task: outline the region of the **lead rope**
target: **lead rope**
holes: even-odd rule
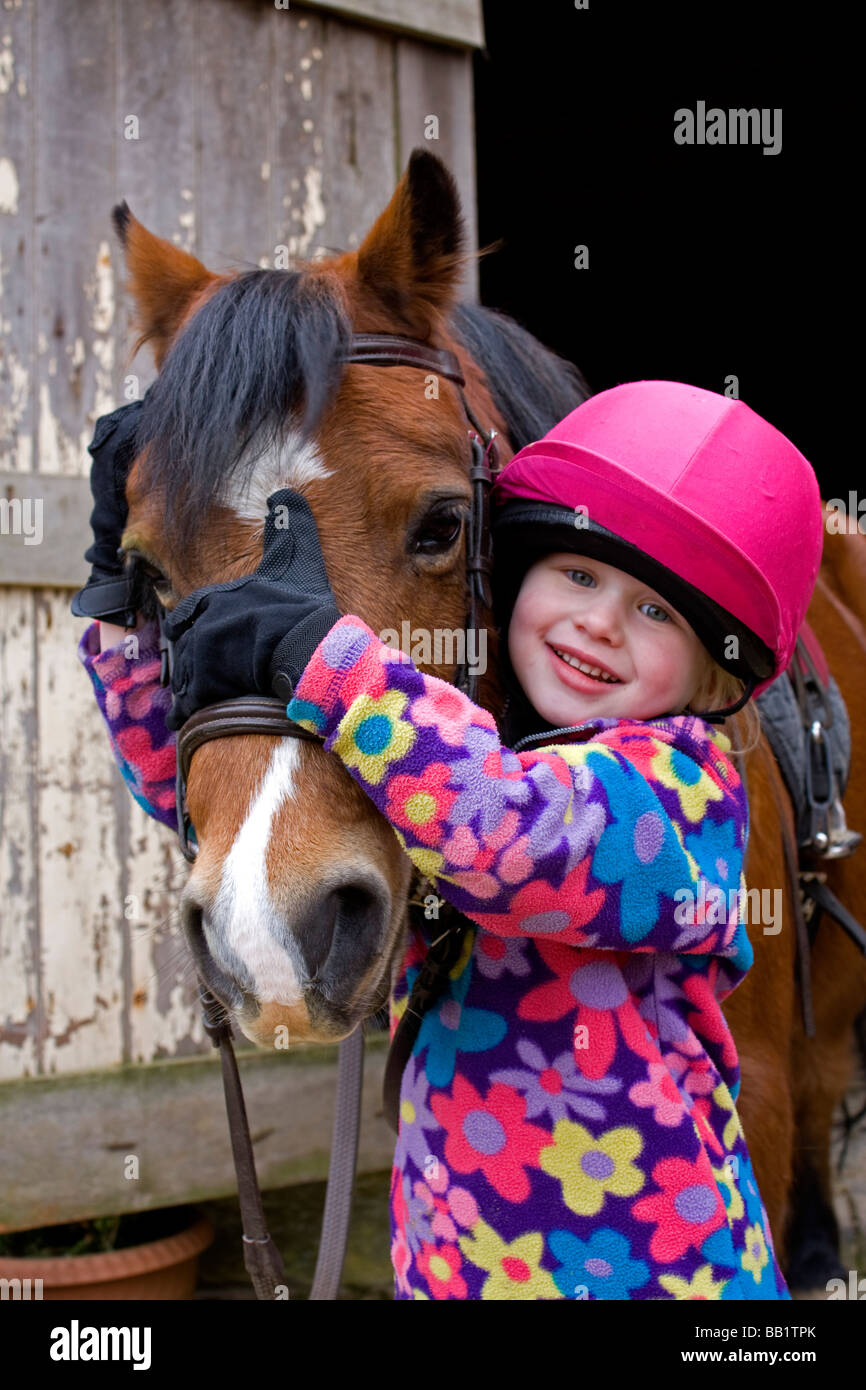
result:
[[[229,1025],[223,1005],[203,987],[201,993],[204,1028],[219,1052],[241,1216],[244,1263],[258,1300],[275,1301],[281,1288],[288,1293],[283,1259],[268,1231],[257,1177],[247,1114]],[[329,1175],[319,1248],[310,1301],[335,1301],[338,1294],[348,1235],[359,1133],[363,1075],[364,1039],[360,1024],[340,1045]]]

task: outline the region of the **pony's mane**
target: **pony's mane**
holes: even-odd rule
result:
[[[578,368],[545,347],[514,320],[497,311],[474,304],[460,303],[452,314],[451,325],[457,337],[484,371],[493,401],[506,423],[509,439],[515,451],[546,434],[558,421],[588,398],[591,393]]]
[[[263,452],[282,443],[292,428],[308,437],[338,388],[351,327],[337,292],[324,277],[295,272],[259,269],[243,273],[224,285],[196,312],[173,345],[145,399],[136,438],[137,449],[149,449],[141,464],[142,487],[164,495],[166,535],[179,554],[191,549],[209,508],[237,478],[246,484]]]
[[[352,330],[337,289],[324,277],[295,272],[258,269],[241,274],[219,289],[195,314],[175,342],[145,400],[136,439],[138,451],[148,448],[140,466],[143,489],[164,496],[166,536],[179,555],[192,550],[204,517],[229,484],[245,487],[262,453],[283,443],[290,430],[309,438],[339,386]],[[515,449],[542,435],[590,394],[578,369],[549,351],[509,317],[478,305],[461,304],[452,312],[451,328],[482,369]]]

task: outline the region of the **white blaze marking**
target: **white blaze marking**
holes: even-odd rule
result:
[[[294,1006],[302,1000],[303,992],[295,966],[281,942],[287,939],[286,923],[272,901],[267,880],[266,857],[273,819],[284,801],[292,799],[295,788],[295,773],[300,761],[300,749],[293,739],[282,739],[274,750],[262,784],[255,796],[247,816],[224,863],[220,886],[209,925],[217,938],[211,948],[219,961],[219,940],[223,941],[243,962],[252,976],[256,998]]]
[[[291,431],[284,443],[265,449],[258,458],[245,487],[239,475],[230,486],[224,499],[226,505],[236,512],[239,517],[262,521],[268,515],[267,499],[276,490],[287,487],[299,490],[306,484],[316,479],[327,479],[333,475],[325,466],[315,441],[303,439],[298,431]],[[244,471],[241,463],[238,474]]]

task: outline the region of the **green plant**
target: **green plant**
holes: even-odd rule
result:
[[[92,1218],[75,1223],[0,1234],[0,1257],[45,1257],[82,1255],[106,1252],[160,1239],[183,1229],[190,1219],[189,1208],[169,1208],[150,1212]]]

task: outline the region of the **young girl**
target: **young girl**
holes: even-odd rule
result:
[[[452,687],[420,672],[354,615],[338,619],[307,504],[286,489],[271,496],[262,573],[275,554],[274,506],[293,506],[296,574],[321,575],[289,601],[267,678],[292,682],[288,716],[317,731],[393,826],[412,862],[473,924],[446,990],[424,1019],[404,1075],[391,1201],[397,1299],[788,1299],[735,1106],[739,1085],[737,1054],[720,1007],[753,961],[741,896],[749,813],[727,736],[713,727],[786,668],[814,585],[822,543],[820,496],[811,466],[785,438],[743,404],[679,383],[641,381],[593,397],[506,466],[495,489],[498,610],[507,645],[512,749],[501,744],[493,718]],[[80,646],[123,769],[142,805],[173,824],[173,769],[154,652],[127,663],[119,647],[99,654],[93,627]],[[230,585],[189,596],[172,614],[178,654],[173,725],[210,699],[206,674],[209,633],[225,634],[230,614],[249,643],[249,607]],[[411,941],[392,1006],[396,1026],[427,943]]]

